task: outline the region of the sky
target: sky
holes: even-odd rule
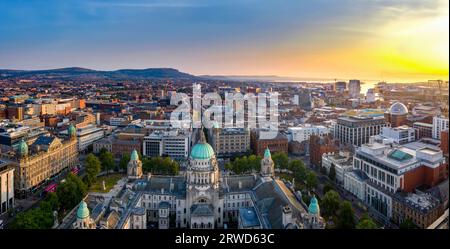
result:
[[[433,79],[448,79],[449,65],[449,0],[187,0],[18,0],[12,1],[0,0],[0,68],[15,69],[43,69],[69,67],[75,66],[101,70],[128,68],[172,67],[196,75],[273,75],[308,78],[333,79],[347,79],[356,78],[364,80],[406,82],[412,82]]]

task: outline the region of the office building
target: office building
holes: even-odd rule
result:
[[[350,80],[348,84],[348,86],[349,94],[350,98],[359,98],[361,90],[361,84],[360,80]]]
[[[310,136],[313,135],[317,135],[322,137],[327,135],[330,134],[330,129],[327,127],[320,125],[316,125],[307,124],[296,127],[288,127],[287,134],[288,140],[289,142],[294,141],[299,142],[308,141]]]
[[[440,139],[441,131],[450,129],[449,128],[449,119],[443,116],[437,116],[433,117],[433,123],[432,138],[435,139]]]
[[[218,158],[227,157],[241,156],[247,153],[250,149],[250,132],[248,129],[240,128],[224,128],[222,129],[218,128],[214,128],[210,130],[211,145],[216,152]]]
[[[155,131],[148,136],[145,136],[143,142],[143,155],[152,157],[153,156],[167,156],[177,160],[183,160],[188,158],[188,153],[189,153],[191,137],[189,132],[187,132],[180,130],[174,130],[170,131]]]
[[[356,146],[360,146],[365,143],[368,143],[371,136],[377,135],[381,133],[382,128],[388,126],[388,124],[383,117],[376,116],[374,117],[366,116],[362,117],[358,116],[343,116],[338,118],[334,128],[334,138],[339,140],[342,144],[348,144]]]
[[[381,143],[376,142],[364,144],[356,150],[353,163],[355,169],[363,171],[367,175],[368,179],[365,183],[366,193],[363,200],[372,208],[387,218],[391,218],[393,213],[392,195],[399,191],[410,193],[422,186],[433,187],[448,178],[448,165],[445,161],[441,151],[438,147],[419,142],[414,142],[401,145],[397,145],[393,144],[388,141]]]

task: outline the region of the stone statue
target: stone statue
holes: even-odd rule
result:
[[[55,210],[54,212],[53,210],[53,215],[54,223],[53,228],[55,228],[59,226],[58,216],[58,212]]]
[[[104,190],[106,190],[105,181],[103,179],[102,184],[103,191]]]

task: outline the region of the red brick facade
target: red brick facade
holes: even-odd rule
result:
[[[288,152],[288,140],[286,136],[281,134],[278,134],[277,138],[271,139],[259,139],[259,137],[257,133],[256,132],[252,132],[251,137],[251,146],[254,154],[261,156],[263,156],[266,148],[269,148],[272,154],[278,152],[283,152],[287,154]]]
[[[448,164],[443,164],[438,167],[434,169],[426,166],[421,166],[413,170],[409,171],[404,174],[404,185],[402,190],[407,192],[411,192],[418,187],[425,185],[425,186],[432,187],[436,185],[444,180],[448,177]]]
[[[315,166],[321,166],[322,160],[322,156],[324,153],[335,152],[337,151],[337,147],[333,139],[330,135],[323,137],[322,137],[315,135],[311,135],[309,141],[310,163],[314,165]]]

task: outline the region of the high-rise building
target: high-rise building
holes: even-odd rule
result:
[[[449,119],[443,116],[437,116],[433,117],[433,124],[432,137],[433,139],[437,139],[439,140],[441,135],[441,131],[449,129]]]
[[[347,83],[344,81],[337,81],[339,82],[335,82],[334,86],[334,90],[339,93],[341,93],[345,92],[345,91],[347,87]]]
[[[350,98],[358,98],[360,96],[361,88],[361,84],[360,80],[350,80],[348,84],[348,86],[349,94]]]
[[[371,88],[367,90],[366,97],[366,102],[368,103],[372,103],[376,101],[375,90],[372,88]]]

